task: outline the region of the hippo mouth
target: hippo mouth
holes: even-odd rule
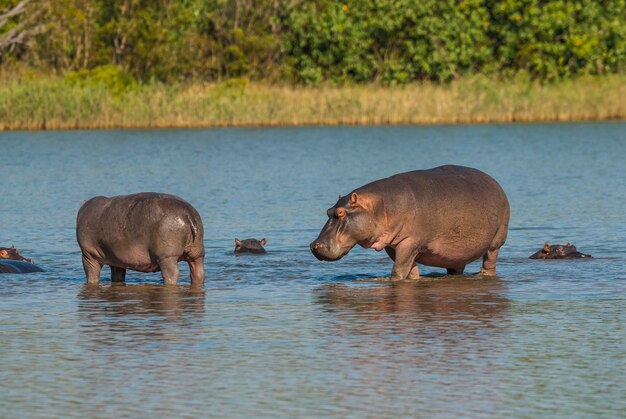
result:
[[[335,261],[340,259],[344,257],[351,250],[353,246],[344,247],[331,250],[325,245],[321,243],[317,242],[313,242],[310,246],[311,251],[316,258],[321,261]]]
[[[334,261],[339,260],[339,259],[344,256],[340,256],[336,258],[332,258],[316,252],[312,252],[315,257],[320,261]]]

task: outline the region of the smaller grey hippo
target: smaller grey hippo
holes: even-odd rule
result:
[[[236,238],[235,241],[236,246],[234,252],[235,253],[250,253],[263,254],[267,253],[263,246],[267,243],[266,238],[259,240],[252,238],[248,239],[240,240]]]
[[[78,211],[76,228],[77,240],[82,252],[82,260],[88,283],[98,283],[101,270],[104,264],[111,266],[111,281],[125,281],[126,269],[144,272],[154,272],[161,271],[165,284],[176,284],[179,276],[178,262],[185,260],[189,265],[192,286],[204,284],[204,258],[205,254],[202,221],[197,211],[187,202],[177,196],[160,193],[145,192],[135,194],[110,197],[97,196],[85,202]]]

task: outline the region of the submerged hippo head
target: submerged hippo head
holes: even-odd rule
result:
[[[20,249],[16,249],[12,244],[10,248],[0,247],[0,259],[6,259],[24,261],[29,263],[33,263],[33,261],[25,258],[20,255]]]
[[[528,258],[535,259],[567,259],[588,258],[592,257],[577,251],[576,247],[568,242],[564,245],[549,245],[548,243],[544,244],[543,248],[539,250]]]
[[[357,244],[365,248],[373,248],[380,251],[383,247],[378,246],[379,226],[383,218],[381,214],[382,210],[382,202],[376,195],[367,193],[353,193],[347,196],[340,197],[336,204],[327,210],[328,220],[322,229],[317,239],[310,244],[311,250],[318,260],[332,261],[340,259],[344,256]]]
[[[235,239],[236,246],[234,252],[237,253],[267,253],[263,246],[267,243],[265,238],[258,240],[252,238],[243,240]]]

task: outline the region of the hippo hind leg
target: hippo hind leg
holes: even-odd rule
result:
[[[483,257],[483,261],[482,266],[480,273],[481,275],[492,276],[496,276],[496,263],[499,251],[499,248],[494,250],[488,250]]]
[[[126,269],[117,267],[111,266],[111,281],[114,282],[124,282],[125,280],[126,273]]]
[[[177,256],[163,259],[158,262],[162,275],[165,285],[176,285],[179,277],[178,260]]]
[[[491,244],[487,252],[483,256],[483,261],[480,273],[481,275],[492,276],[496,276],[496,264],[499,250],[506,240],[508,232],[508,208],[505,222],[499,227]]]
[[[192,285],[200,285],[204,284],[205,277],[204,268],[204,257],[200,257],[189,261],[188,262],[190,270],[190,277]]]
[[[87,279],[87,284],[98,284],[99,280],[100,273],[102,268],[102,264],[101,264],[96,260],[84,254],[83,253],[82,260],[84,269]]]

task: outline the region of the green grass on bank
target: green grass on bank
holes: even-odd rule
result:
[[[0,79],[0,130],[177,127],[254,126],[362,124],[415,124],[626,119],[626,75],[610,75],[564,81],[556,84],[542,84],[525,81],[496,81],[483,77],[462,79],[447,85],[427,84],[414,84],[398,87],[386,87],[375,85],[332,87],[284,87],[251,83],[236,79],[225,83],[164,85],[133,85],[122,91],[100,83],[72,83],[63,78]]]

